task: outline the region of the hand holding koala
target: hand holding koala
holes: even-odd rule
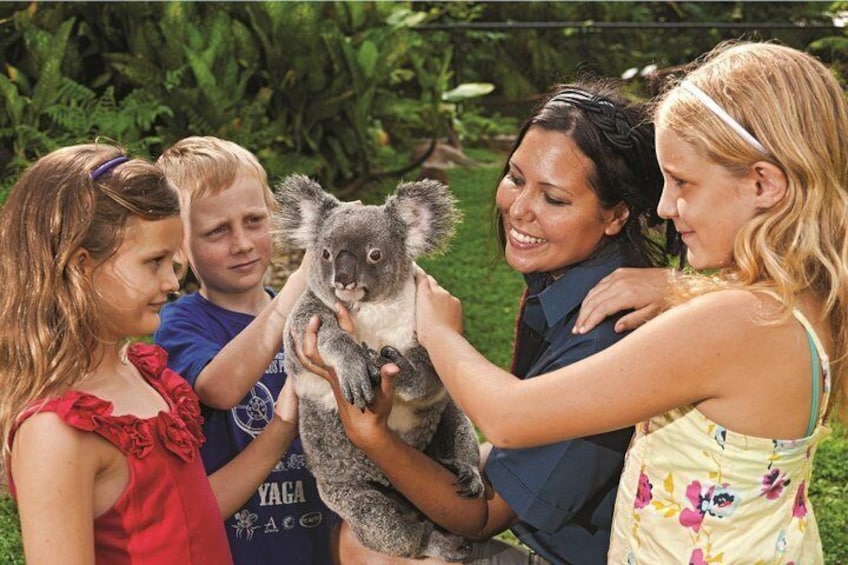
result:
[[[305,176],[295,175],[284,180],[276,190],[282,208],[280,237],[287,245],[308,249],[311,259],[307,268],[307,289],[290,315],[285,335],[286,371],[294,378],[299,400],[300,432],[307,459],[325,503],[347,521],[361,543],[371,549],[395,556],[413,557],[430,556],[452,561],[464,559],[470,547],[463,538],[440,530],[391,487],[384,474],[346,437],[330,385],[321,377],[305,369],[296,356],[292,332],[300,337],[313,315],[320,319],[316,348],[326,363],[335,369],[344,399],[362,409],[374,399],[374,387],[379,385],[379,367],[390,360],[401,369],[394,380],[394,397],[388,425],[401,439],[446,466],[460,477],[463,496],[482,496],[483,484],[478,471],[479,453],[474,428],[449,397],[432,366],[425,349],[416,342],[414,260],[419,256],[440,250],[450,239],[459,216],[448,188],[434,180],[402,184],[380,207],[341,202]],[[338,301],[345,303],[355,324],[355,336],[343,330],[333,311]]]

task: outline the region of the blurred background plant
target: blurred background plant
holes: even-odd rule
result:
[[[422,157],[414,150],[424,140],[446,140],[453,145],[484,144],[510,132],[550,84],[584,72],[618,77],[628,68],[675,69],[723,39],[742,36],[773,38],[818,54],[845,77],[848,39],[834,23],[844,22],[845,2],[718,3],[704,2],[249,2],[75,3],[0,2],[0,51],[4,57],[0,83],[0,198],[27,163],[57,147],[102,136],[127,146],[133,153],[154,157],[167,145],[189,134],[212,134],[231,139],[255,151],[274,177],[298,170],[316,177],[329,188],[352,194],[380,177],[409,173]],[[638,96],[649,96],[656,84],[638,75],[630,84]]]

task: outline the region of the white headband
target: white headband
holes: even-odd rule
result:
[[[706,107],[752,146],[765,156],[770,154],[761,143],[747,130],[708,95],[699,88],[687,80],[680,81],[679,86],[697,98]]]

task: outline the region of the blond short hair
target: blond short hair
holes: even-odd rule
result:
[[[247,175],[255,178],[262,183],[265,193],[265,201],[270,211],[276,211],[277,204],[268,182],[267,173],[254,154],[238,144],[212,136],[191,136],[178,141],[166,150],[157,161],[171,183],[178,188],[183,206],[188,208],[193,199],[217,194],[231,186],[239,175]]]

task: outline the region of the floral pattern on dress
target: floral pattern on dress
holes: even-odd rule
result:
[[[821,361],[822,395],[816,428],[805,437],[797,439],[776,439],[747,435],[727,428],[709,418],[694,405],[679,407],[639,424],[627,454],[617,497],[608,563],[642,565],[658,563],[701,565],[711,564],[750,563],[754,565],[791,565],[823,562],[821,543],[814,512],[810,505],[807,492],[816,448],[831,430],[822,421],[827,409],[831,384],[828,359],[817,335],[810,333]],[[792,311],[806,328],[810,324],[796,311]]]
[[[796,518],[802,519],[806,517],[807,513],[807,509],[805,489],[805,481],[802,481],[798,487],[794,501],[792,515]]]
[[[755,438],[756,448],[746,437],[719,426],[695,410],[676,411],[678,420],[687,422],[681,429],[668,426],[668,415],[647,437],[652,441],[668,430],[674,430],[667,439],[663,438],[664,445],[683,455],[691,466],[682,471],[677,468],[651,466],[638,450],[628,455],[641,465],[623,476],[622,485],[628,484],[630,514],[626,527],[629,539],[622,561],[634,564],[661,562],[687,563],[694,565],[741,562],[788,565],[801,562],[798,555],[808,555],[804,539],[810,517],[807,499],[806,486],[816,445],[824,434],[820,431],[807,440],[784,441]],[[763,557],[765,549],[755,559],[753,549],[727,541],[743,537],[735,527],[735,516],[741,511],[745,514],[744,523],[748,524],[753,511],[758,525],[765,515],[785,524],[769,542],[768,557]],[[662,545],[669,555],[645,555],[643,539],[648,531],[655,547],[659,523],[669,524],[660,530],[667,533]],[[742,448],[748,457],[742,466],[728,454]],[[669,529],[672,524],[689,534],[676,535]],[[701,438],[694,440],[690,426],[700,430]],[[653,442],[647,450],[653,454],[658,448]],[[646,436],[641,434],[634,442],[643,441]],[[672,546],[666,539],[678,539]],[[616,514],[623,510],[618,501]]]
[[[648,477],[644,473],[640,473],[636,499],[634,502],[634,506],[637,510],[643,508],[651,502],[652,498],[652,489],[653,487]]]
[[[698,533],[706,515],[710,515],[719,518],[724,518],[732,515],[740,502],[740,496],[726,483],[718,485],[704,486],[698,481],[694,481],[686,488],[686,497],[692,505],[693,509],[685,509],[680,513],[679,521],[684,527],[691,528]]]
[[[783,490],[791,483],[791,479],[777,468],[772,468],[762,477],[762,483],[761,496],[765,497],[769,500],[776,500],[783,494]]]

